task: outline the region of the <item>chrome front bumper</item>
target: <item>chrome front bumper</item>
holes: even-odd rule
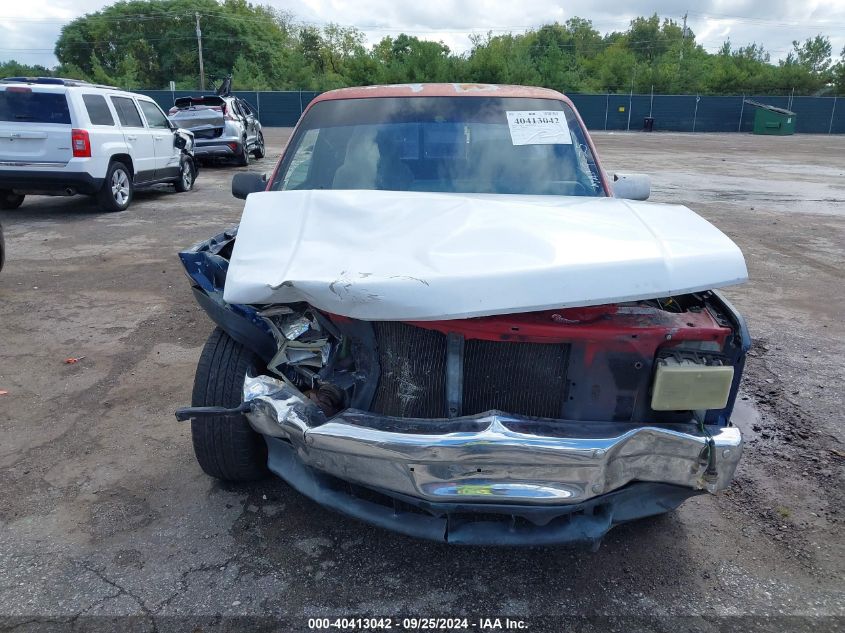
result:
[[[713,492],[728,487],[741,455],[742,437],[735,427],[706,427],[703,435],[696,424],[648,426],[617,423],[527,419],[495,411],[456,419],[430,420],[391,418],[349,409],[330,419],[294,389],[271,377],[246,377],[243,400],[252,406],[246,415],[254,429],[263,435],[286,439],[304,465],[326,474],[383,492],[438,503],[486,503],[542,506],[577,504],[617,490],[634,482],[654,482]]]

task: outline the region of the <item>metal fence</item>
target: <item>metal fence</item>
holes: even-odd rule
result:
[[[793,110],[797,116],[796,132],[819,134],[845,134],[845,98],[829,97],[800,97],[759,95],[721,96],[627,94],[589,94],[567,93],[578,109],[588,128],[592,130],[642,130],[645,117],[654,117],[654,130],[689,132],[750,132],[753,126],[754,108],[745,104],[745,98]],[[294,125],[307,105],[320,92],[308,91],[236,91],[235,94],[254,106],[264,126],[289,127]],[[156,100],[167,111],[176,97],[192,95],[191,91],[140,91]]]

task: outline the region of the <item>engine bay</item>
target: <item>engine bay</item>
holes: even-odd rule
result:
[[[363,321],[320,311],[304,303],[270,306],[257,313],[274,337],[278,349],[266,366],[267,372],[295,386],[330,418],[347,407],[398,418],[451,418],[496,410],[529,417],[575,420],[644,422],[688,422],[692,408],[680,409],[653,406],[651,394],[655,373],[661,366],[666,376],[676,376],[678,366],[696,372],[697,379],[716,368],[732,368],[738,359],[739,342],[728,311],[721,308],[717,296],[708,292],[642,301],[508,315],[441,321]],[[733,369],[728,379],[720,382],[726,405]],[[661,384],[677,391],[682,383],[664,378]],[[684,403],[683,395],[671,402]]]

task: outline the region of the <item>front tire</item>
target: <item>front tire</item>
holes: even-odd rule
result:
[[[195,179],[195,170],[191,160],[186,159],[182,161],[179,178],[174,183],[176,192],[182,193],[190,191],[193,187]]]
[[[21,206],[26,196],[21,194],[16,194],[8,190],[0,190],[0,209],[5,210],[14,210]]]
[[[205,473],[218,479],[237,482],[257,480],[267,476],[267,449],[263,437],[252,429],[244,416],[234,417],[207,417],[191,422],[192,441],[196,458]],[[255,354],[233,339],[220,328],[215,328],[204,346],[196,371],[192,400],[192,406],[222,406],[230,409],[241,404],[243,383],[247,372],[256,375],[260,363]]]
[[[110,163],[102,188],[97,195],[101,209],[108,212],[120,212],[128,208],[134,195],[134,187],[130,170],[121,162]]]

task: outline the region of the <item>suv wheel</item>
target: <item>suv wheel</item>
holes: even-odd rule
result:
[[[247,145],[246,138],[244,138],[241,143],[241,150],[240,154],[236,158],[236,164],[239,166],[248,166],[250,161],[250,154],[248,150]]]
[[[206,417],[200,420],[192,420],[191,427],[193,446],[196,458],[203,471],[212,477],[229,481],[248,481],[262,478],[268,474],[266,444],[262,436],[253,430],[244,416],[232,417]],[[234,340],[220,328],[215,328],[204,346],[197,366],[192,399],[192,406],[220,406],[231,408],[241,404],[244,379],[247,371],[256,376],[259,365],[258,358],[249,350]]]
[[[188,160],[183,160],[179,177],[175,182],[175,188],[177,192],[188,192],[193,188],[194,182],[194,170],[192,161]]]
[[[127,167],[121,162],[112,162],[109,166],[103,186],[101,190],[98,194],[98,198],[101,208],[106,211],[117,212],[125,210],[131,203],[133,196],[133,186],[131,173]]]
[[[0,209],[7,210],[11,210],[16,209],[21,206],[25,198],[25,196],[21,194],[16,194],[8,190],[0,190]]]
[[[259,133],[257,140],[257,144],[254,150],[253,154],[256,159],[261,159],[265,157],[265,144],[263,134]]]

